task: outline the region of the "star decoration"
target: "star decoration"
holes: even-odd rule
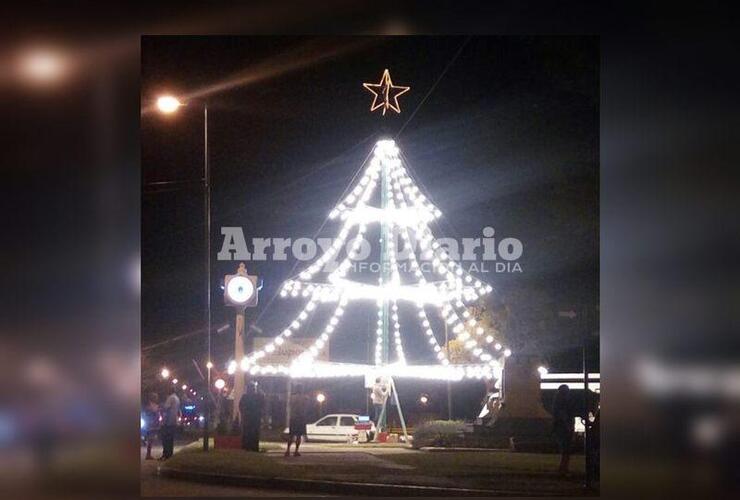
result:
[[[364,88],[374,94],[374,99],[370,109],[371,112],[381,107],[383,116],[389,108],[397,113],[401,112],[398,102],[398,97],[410,90],[410,87],[404,86],[397,86],[393,85],[390,75],[389,70],[385,68],[379,84],[363,83]]]

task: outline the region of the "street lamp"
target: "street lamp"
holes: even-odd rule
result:
[[[204,132],[204,211],[205,224],[204,237],[206,278],[205,282],[206,302],[206,323],[208,359],[211,360],[211,292],[210,245],[211,219],[210,194],[210,181],[208,147],[208,106],[204,101],[203,106]],[[188,103],[180,101],[177,97],[170,95],[162,95],[156,101],[157,109],[164,114],[171,114]],[[203,451],[209,451],[209,435],[210,405],[206,404],[206,408],[203,441]],[[207,387],[211,386],[211,370],[207,369]]]
[[[69,61],[60,52],[47,48],[36,48],[22,53],[19,58],[17,68],[17,72],[20,77],[31,83],[38,84],[49,84],[58,81],[64,74],[67,69]]]
[[[222,390],[225,386],[226,384],[224,380],[220,378],[215,381],[214,386],[217,388],[215,389]]]
[[[429,401],[429,399],[427,395],[426,394],[422,394],[419,400],[422,405],[426,405]]]
[[[316,399],[319,404],[319,418],[323,413],[323,404],[326,400],[326,396],[322,393],[321,392],[317,394]]]
[[[173,385],[177,385],[178,381],[179,380],[175,378],[175,379],[172,380]]]
[[[185,384],[183,384],[182,387],[181,387],[183,391],[187,390],[187,385]]]
[[[170,95],[166,95],[158,98],[156,102],[157,107],[159,111],[165,114],[170,114],[175,112],[183,104],[175,97]]]
[[[161,369],[161,375],[162,379],[168,379],[170,375],[170,372],[166,367]]]

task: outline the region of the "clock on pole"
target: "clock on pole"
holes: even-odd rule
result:
[[[224,279],[224,295],[225,305],[236,308],[234,360],[240,360],[244,357],[245,325],[245,308],[257,306],[260,287],[258,281],[258,277],[248,274],[245,264],[241,262],[235,274],[226,275]],[[233,400],[232,417],[236,417],[238,413],[238,404],[241,397],[244,393],[245,381],[245,373],[237,371],[234,376],[234,384],[231,396]]]

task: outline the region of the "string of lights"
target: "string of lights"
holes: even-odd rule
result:
[[[450,380],[472,377],[493,377],[502,369],[500,359],[486,350],[486,345],[494,342],[493,335],[486,333],[465,308],[465,301],[473,301],[492,291],[491,287],[473,276],[451,259],[447,251],[434,237],[429,224],[442,215],[441,211],[422,193],[403,167],[398,148],[393,140],[381,140],[375,145],[372,158],[357,183],[329,214],[329,219],[342,221],[340,232],[331,247],[295,279],[286,280],[280,292],[280,297],[307,298],[309,302],[288,327],[264,347],[246,356],[238,366],[253,375],[286,375],[292,377],[355,376],[380,373],[392,376]],[[363,299],[375,301],[378,307],[378,326],[376,330],[375,365],[322,362],[316,359],[336,329],[340,318],[349,302]],[[390,259],[390,279],[384,283],[381,277],[377,286],[348,279],[347,275],[359,253],[369,224],[386,224],[399,229],[405,249],[410,249],[409,258],[416,283],[402,283],[397,256],[399,249],[394,241],[387,241]],[[325,302],[338,302],[336,309],[319,337],[288,365],[260,362],[304,323],[308,313]],[[403,347],[399,310],[399,301],[413,301],[418,309],[418,318],[438,361],[439,365],[408,365]],[[450,326],[456,337],[481,363],[451,365],[447,356],[437,341],[425,310],[425,304],[435,307],[443,320]],[[395,363],[383,364],[383,309],[385,304],[390,304],[396,359]],[[328,276],[326,284],[311,281],[345,246],[355,225],[357,230],[344,258]],[[383,209],[368,204],[382,176],[388,175],[386,196],[388,202]],[[432,282],[427,280],[416,256],[411,239],[411,232],[419,245],[420,258],[430,262],[433,272],[443,280]],[[493,347],[505,357],[512,353],[497,343]],[[236,365],[233,360],[228,367],[228,373],[236,373]]]

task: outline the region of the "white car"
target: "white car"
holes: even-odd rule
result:
[[[307,439],[313,441],[333,441],[346,442],[349,436],[356,437],[361,431],[355,428],[356,424],[366,424],[369,426],[368,435],[368,439],[372,439],[375,433],[375,424],[370,420],[360,422],[360,416],[353,414],[331,414],[323,417],[311,424],[307,424]]]

